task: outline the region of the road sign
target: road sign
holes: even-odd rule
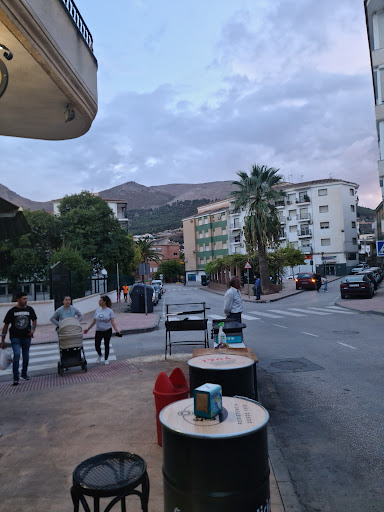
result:
[[[377,252],[377,256],[382,257],[384,257],[384,241],[377,241],[376,244]]]
[[[250,269],[252,268],[251,264],[247,261],[244,266],[244,269]]]

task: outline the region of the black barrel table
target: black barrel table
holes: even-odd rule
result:
[[[270,509],[269,469],[267,435],[268,412],[258,403],[244,398],[234,397],[223,397],[223,412],[214,419],[198,419],[194,416],[193,399],[185,399],[169,405],[160,412],[163,436],[163,462],[164,512],[172,512],[178,510],[185,512],[254,512]]]
[[[238,395],[253,399],[256,399],[256,394],[254,372],[254,362],[250,358],[239,355],[216,353],[194,357],[188,361],[190,377],[190,388],[191,392],[202,384],[209,383],[217,384],[221,385],[223,395],[228,396]]]

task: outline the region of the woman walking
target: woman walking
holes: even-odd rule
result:
[[[71,305],[71,296],[65,296],[63,302],[63,306],[58,308],[50,319],[51,322],[58,327],[60,322],[65,318],[72,317],[77,317],[80,323],[81,322],[83,315],[78,309]]]
[[[105,364],[109,364],[108,358],[110,346],[110,341],[112,334],[112,326],[118,335],[121,335],[114,321],[114,314],[111,308],[111,299],[107,296],[101,296],[99,302],[100,307],[96,310],[92,321],[88,328],[84,330],[84,334],[87,334],[90,329],[96,324],[95,343],[95,347],[98,357],[96,362],[100,364],[102,357],[101,346],[101,342],[104,338],[104,352]]]

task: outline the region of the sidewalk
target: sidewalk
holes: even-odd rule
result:
[[[143,457],[147,464],[150,483],[150,495],[149,510],[153,512],[163,512],[162,459],[162,449],[157,444],[154,398],[152,392],[157,375],[163,370],[170,374],[175,367],[180,367],[188,377],[188,367],[186,361],[175,359],[143,363],[132,360],[113,362],[108,366],[92,366],[87,373],[71,371],[67,376],[47,375],[34,378],[15,388],[8,382],[0,383],[1,432],[0,443],[2,468],[0,484],[1,510],[16,512],[27,510],[31,512],[67,512],[74,509],[70,497],[71,478],[74,468],[85,459],[98,454],[111,451],[126,451],[135,453]],[[291,507],[294,492],[286,492],[290,480],[288,475],[281,471],[283,460],[275,442],[272,430],[270,428],[271,488],[271,512],[300,511],[297,506]],[[134,512],[141,510],[137,496],[127,498],[127,510]],[[284,508],[280,495],[279,485],[286,493],[288,508]]]
[[[375,292],[375,294],[372,299],[358,298],[342,299],[340,298],[336,303],[337,305],[346,309],[357,311],[364,313],[370,313],[384,315],[384,280]]]
[[[307,290],[296,290],[296,284],[294,280],[283,280],[283,289],[278,293],[271,294],[265,295],[261,295],[261,300],[256,301],[253,294],[252,285],[250,285],[250,297],[248,298],[248,293],[247,285],[241,290],[243,302],[264,303],[275,302],[286,298],[295,295],[302,293]],[[203,290],[221,295],[224,295],[225,291],[213,290],[208,287],[203,287],[203,286],[199,289]],[[342,278],[339,276],[328,276],[328,283]]]
[[[112,306],[115,316],[115,321],[117,326],[122,334],[134,334],[151,331],[157,329],[160,321],[160,315],[155,313],[149,313],[146,315],[142,313],[129,313],[127,304],[124,302],[112,304]],[[32,344],[39,344],[57,342],[57,337],[56,326],[52,324],[45,325],[41,325],[37,325],[36,333],[32,341]],[[84,315],[81,323],[84,330],[89,326],[93,318],[94,312],[91,312]],[[84,339],[93,339],[95,335],[95,326],[84,337]]]

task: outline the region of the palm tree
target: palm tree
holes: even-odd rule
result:
[[[154,241],[147,238],[145,239],[140,239],[136,241],[136,244],[139,250],[141,257],[141,261],[145,263],[149,262],[150,261],[160,262],[161,260],[159,254],[155,252],[155,251],[152,247]]]
[[[245,207],[246,213],[244,227],[244,232],[248,253],[254,252],[258,251],[260,277],[263,290],[267,292],[271,290],[267,258],[267,248],[277,246],[281,232],[281,226],[279,216],[275,204],[277,201],[281,201],[285,194],[274,187],[282,182],[282,176],[278,174],[278,169],[261,165],[253,165],[249,174],[243,171],[237,173],[240,179],[232,184],[238,186],[237,190],[232,191],[231,195],[235,198],[235,212]]]

